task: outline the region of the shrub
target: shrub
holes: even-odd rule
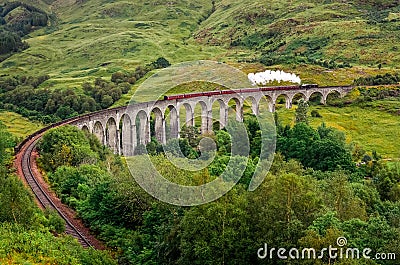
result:
[[[314,117],[318,118],[322,118],[322,115],[316,110],[312,110],[311,112],[311,116]]]

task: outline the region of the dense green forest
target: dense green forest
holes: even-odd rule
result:
[[[118,264],[265,264],[263,260],[257,259],[257,250],[266,244],[278,247],[312,247],[319,249],[330,244],[334,244],[339,236],[346,236],[349,246],[362,249],[368,247],[376,253],[399,253],[400,213],[399,163],[389,164],[381,160],[379,154],[362,152],[353,148],[345,142],[344,134],[323,124],[315,130],[307,124],[309,116],[306,103],[301,103],[295,116],[297,121],[293,127],[280,124],[279,117],[275,116],[278,133],[277,152],[271,169],[262,185],[254,193],[246,190],[259,154],[254,151],[250,156],[242,179],[228,194],[213,202],[201,206],[179,207],[157,201],[141,189],[132,178],[122,158],[114,155],[93,136],[69,126],[51,130],[44,136],[40,144],[41,157],[39,163],[47,170],[50,183],[62,201],[76,209],[80,216],[106,244],[118,253]],[[220,175],[230,157],[230,135],[223,130],[217,130],[213,135],[218,149],[216,158],[206,169],[196,172],[175,169],[164,154],[163,149],[154,138],[147,148],[156,167],[168,179],[189,185],[205,183]],[[274,260],[275,264],[397,264],[393,261],[323,259],[318,261]],[[188,137],[178,140],[182,151],[188,157],[199,157],[199,151],[195,148],[202,136],[197,133],[195,128],[186,128]],[[259,128],[253,115],[246,115],[244,121],[249,133],[252,150],[260,150]],[[244,157],[232,157],[239,162]]]

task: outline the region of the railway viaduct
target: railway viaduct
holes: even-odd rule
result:
[[[170,100],[163,100],[132,104],[127,106],[103,111],[85,116],[71,123],[81,129],[92,133],[97,136],[101,143],[109,147],[117,154],[128,156],[134,155],[136,147],[141,144],[145,145],[150,142],[152,132],[160,143],[165,144],[169,138],[179,138],[181,123],[181,119],[188,126],[195,126],[195,109],[196,105],[200,105],[201,109],[201,121],[200,132],[204,133],[213,129],[213,104],[218,101],[219,113],[218,117],[214,117],[214,120],[219,120],[220,129],[227,125],[228,117],[228,104],[232,99],[235,103],[236,121],[243,121],[243,107],[245,101],[250,103],[253,114],[258,115],[261,99],[265,98],[270,112],[274,112],[278,97],[284,96],[286,108],[291,108],[294,100],[301,96],[304,100],[308,101],[314,93],[320,94],[322,104],[326,103],[327,98],[330,93],[338,93],[341,98],[350,91],[353,87],[325,87],[321,88],[310,88],[306,89],[245,92],[230,94],[225,94],[209,96],[202,96]],[[155,122],[155,126],[151,126],[150,120],[152,116]],[[180,118],[180,112],[182,112],[184,117]]]

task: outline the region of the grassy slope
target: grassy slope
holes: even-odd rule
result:
[[[43,125],[38,123],[32,122],[18,114],[11,112],[0,111],[0,121],[7,127],[8,131],[14,135],[14,136],[23,138],[33,133],[43,127]]]
[[[376,151],[385,158],[400,158],[400,143],[398,140],[400,136],[400,116],[394,115],[375,109],[365,109],[358,107],[346,107],[340,108],[324,106],[310,106],[310,112],[315,108],[322,116],[322,118],[310,118],[310,124],[316,128],[324,121],[329,127],[334,127],[346,133],[348,142],[360,145],[368,152]],[[283,124],[294,124],[294,115],[295,107],[289,110],[282,108],[278,110],[279,117]]]
[[[192,41],[187,41],[197,26],[197,22],[212,7],[208,0],[195,4],[191,4],[187,1],[181,1],[175,5],[148,3],[132,3],[132,1],[116,1],[112,3],[99,0],[93,0],[80,4],[69,5],[70,1],[60,2],[51,9],[60,17],[60,24],[52,29],[42,29],[31,34],[31,38],[27,39],[32,48],[14,56],[2,63],[3,72],[13,72],[36,74],[50,74],[52,78],[46,85],[69,86],[77,86],[86,79],[101,76],[108,76],[118,70],[134,68],[138,65],[152,62],[162,55],[172,62],[200,59],[218,59],[216,55],[224,53],[224,49],[217,47],[210,47],[196,44]]]
[[[42,0],[33,1],[43,9],[57,14],[59,20],[57,25],[47,29],[42,29],[31,34],[27,40],[31,48],[4,61],[0,66],[3,73],[38,74],[50,74],[52,78],[43,86],[70,87],[79,87],[82,81],[100,76],[109,76],[117,70],[131,69],[140,64],[148,63],[160,56],[164,56],[173,63],[190,60],[202,59],[221,60],[239,67],[247,72],[266,68],[259,64],[237,63],[241,61],[256,59],[263,53],[274,51],[271,55],[298,56],[346,61],[356,65],[354,69],[333,71],[317,66],[287,64],[271,67],[292,70],[302,76],[304,82],[317,82],[323,84],[348,84],[356,77],[365,75],[375,70],[378,63],[382,63],[386,72],[398,66],[400,58],[397,48],[400,34],[396,34],[400,25],[397,8],[386,8],[376,24],[372,23],[373,16],[368,13],[374,8],[360,4],[350,4],[345,1],[338,3],[328,1],[324,4],[313,0],[303,1],[298,0],[284,1],[216,0],[215,5],[215,12],[211,13],[212,9],[211,0],[202,0],[197,2],[182,0],[171,2],[158,1],[90,0],[80,4],[73,0],[62,1]],[[231,41],[241,42],[242,46],[230,46]]]
[[[266,51],[275,51],[279,54],[292,55],[307,55],[316,59],[322,54],[324,59],[332,59],[340,61],[347,61],[354,64],[371,65],[375,66],[379,63],[392,67],[396,67],[396,63],[400,58],[398,51],[399,34],[395,34],[399,29],[399,22],[398,15],[400,11],[398,4],[391,8],[389,4],[376,6],[366,4],[365,1],[315,1],[311,0],[271,1],[254,1],[246,0],[242,1],[225,0],[217,2],[216,12],[202,25],[202,29],[196,35],[197,39],[207,43],[217,43],[227,47],[231,40],[240,40],[259,52]],[[390,2],[395,3],[394,1],[381,1],[381,3]],[[254,56],[253,52],[248,56]],[[378,1],[367,1],[371,3]]]
[[[53,2],[57,2],[54,0],[15,0],[19,2],[24,2],[30,5],[32,5],[41,9],[47,12],[50,12],[50,6]],[[0,5],[2,5],[7,2],[14,2],[12,1],[4,0],[0,0]]]

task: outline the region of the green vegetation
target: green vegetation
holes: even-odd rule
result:
[[[83,249],[76,240],[69,236],[64,235],[65,226],[64,221],[60,218],[56,212],[48,210],[43,212],[35,205],[32,194],[26,188],[18,177],[13,174],[10,166],[12,147],[15,145],[14,138],[6,129],[4,125],[0,122],[0,231],[0,263],[5,264],[116,264],[107,252],[96,251],[92,249]]]
[[[400,82],[400,75],[398,74],[393,74],[387,73],[384,75],[379,75],[367,77],[361,77],[355,80],[354,79],[354,84],[357,85],[371,85],[369,86],[378,85],[382,85],[399,84]]]
[[[341,131],[346,133],[347,141],[361,146],[369,152],[375,151],[387,158],[398,158],[400,155],[400,146],[397,140],[398,136],[399,117],[371,108],[366,109],[358,107],[343,107],[341,108],[333,107],[311,106],[310,109],[318,111],[322,117],[309,117],[309,122],[311,126],[315,128],[319,126],[324,122],[328,126],[333,127]],[[294,124],[293,114],[294,110],[289,110],[282,108],[278,110],[279,116],[283,123]],[[385,105],[385,102],[380,103]]]
[[[0,6],[0,61],[3,61],[14,53],[27,49],[30,46],[20,38],[28,34],[37,28],[47,26],[49,18],[46,12],[32,5],[21,2],[15,1],[13,2],[6,2]]]
[[[12,224],[2,223],[0,226],[1,247],[0,254],[0,262],[3,264],[58,264],[62,265],[77,264],[118,264],[106,254],[92,249],[84,250],[77,241],[70,237],[63,237],[55,238],[53,234],[46,229],[40,228],[27,228],[17,224]]]
[[[298,1],[270,2],[266,5],[256,1],[241,1],[240,4],[233,1],[218,3],[215,13],[201,26],[205,27],[200,30],[196,37],[204,42],[211,42],[225,46],[238,46],[256,50],[260,55],[260,60],[267,64],[308,63],[322,65],[327,68],[347,67],[351,64],[378,65],[379,61],[384,65],[391,65],[396,56],[392,49],[395,45],[397,36],[393,38],[392,30],[398,26],[397,21],[388,21],[387,17],[390,12],[397,12],[398,7],[393,1],[387,5],[377,1],[344,3],[328,1],[323,2],[307,1]],[[242,60],[250,60],[255,57],[253,53]],[[373,40],[387,37],[384,41],[378,43]],[[371,54],[380,55],[375,57]],[[379,5],[379,10],[375,7]]]
[[[314,129],[324,123],[328,126],[333,127],[345,133],[347,138],[347,142],[357,146],[361,146],[371,154],[374,150],[387,159],[396,159],[400,157],[400,146],[397,140],[399,135],[398,131],[398,127],[400,123],[399,111],[400,111],[399,91],[397,87],[384,87],[370,88],[358,87],[352,91],[349,95],[342,99],[338,99],[333,97],[328,98],[328,106],[321,106],[314,102],[310,102],[310,107],[311,114],[308,118],[309,123]],[[280,119],[283,124],[289,124],[294,125],[295,121],[293,117],[297,109],[296,105],[291,109],[286,109],[281,105],[276,108]]]
[[[27,13],[23,21],[32,23],[32,13],[46,15],[50,23],[24,37],[24,41],[29,44],[29,48],[8,58],[1,65],[5,74],[32,75],[50,75],[51,79],[43,85],[49,88],[77,88],[84,82],[91,82],[98,77],[108,78],[117,71],[129,71],[140,65],[149,64],[161,56],[173,63],[199,59],[209,59],[221,61],[240,66],[246,72],[251,70],[255,63],[257,68],[265,69],[265,65],[295,71],[305,82],[324,84],[349,84],[353,79],[367,75],[372,70],[382,73],[391,72],[398,66],[398,23],[399,7],[390,1],[356,1],[351,3],[327,1],[323,2],[307,1],[276,1],[265,3],[258,1],[209,1],[203,0],[195,4],[185,1],[178,1],[171,3],[161,3],[93,0],[89,1],[37,1],[33,3],[29,1],[18,1],[24,4],[12,11],[16,13],[21,10]],[[341,75],[347,75],[348,70],[354,77],[348,81]],[[28,5],[35,5],[37,9],[30,11],[26,9]],[[328,76],[325,80],[317,80],[319,75]],[[315,73],[308,78],[308,72],[311,68]]]
[[[277,151],[281,152],[285,157],[295,159],[301,162],[304,166],[323,171],[333,171],[338,168],[344,169],[350,171],[354,171],[354,166],[349,148],[346,146],[344,134],[337,131],[332,128],[328,128],[323,124],[315,130],[302,122],[296,124],[293,128],[278,128],[281,132],[277,142]]]
[[[389,166],[374,152],[371,156],[346,143],[344,134],[333,128],[323,125],[315,129],[300,121],[293,126],[284,126],[278,117],[278,135],[277,154],[271,169],[262,185],[255,192],[247,192],[246,188],[254,170],[254,164],[260,153],[251,153],[243,178],[229,193],[217,200],[202,206],[178,207],[162,203],[152,198],[139,187],[120,158],[101,148],[96,138],[70,126],[51,130],[40,144],[42,156],[58,155],[57,148],[45,149],[57,143],[71,149],[78,148],[79,156],[71,155],[49,170],[48,174],[52,187],[64,202],[76,209],[85,222],[95,230],[98,236],[117,251],[118,260],[124,264],[212,264],[216,262],[228,264],[262,264],[263,260],[257,259],[257,250],[265,245],[290,248],[294,246],[313,247],[318,250],[327,245],[334,245],[338,236],[345,236],[350,246],[361,248],[370,247],[375,252],[398,253],[400,207],[398,200],[399,166]],[[217,158],[204,170],[194,172],[178,169],[164,156],[164,152],[174,152],[169,141],[164,151],[154,138],[147,147],[155,166],[166,179],[186,185],[197,185],[207,183],[222,173],[230,156],[230,135],[222,130],[210,135],[217,144]],[[196,128],[185,128],[178,145],[186,157],[199,157],[197,146],[201,138]],[[244,122],[249,132],[252,151],[260,150],[256,120],[250,115],[246,115]],[[335,259],[322,259],[319,264],[340,263]],[[40,161],[45,168],[54,165],[47,158]],[[137,170],[141,170],[140,166],[141,156],[132,157],[136,162]],[[395,264],[388,261],[378,263],[371,260],[369,264]],[[105,157],[99,160],[93,159],[93,153]],[[241,165],[240,156],[235,156],[237,166]],[[70,162],[79,157],[79,163],[75,166]],[[358,167],[355,161],[363,161]],[[284,260],[278,264],[290,264]]]
[[[140,65],[147,65],[161,56],[173,62],[179,61],[185,56],[187,60],[194,59],[204,59],[213,57],[216,51],[223,51],[223,49],[202,46],[189,39],[193,29],[197,27],[197,22],[211,6],[206,0],[199,4],[183,3],[175,3],[170,6],[166,3],[129,3],[125,1],[106,2],[99,0],[94,1],[66,2],[57,1],[46,6],[58,15],[58,23],[48,28],[44,28],[33,33],[27,41],[31,45],[29,49],[10,58],[2,64],[3,72],[16,73],[10,69],[19,66],[18,74],[40,74],[44,72],[52,77],[51,84],[57,87],[74,87],[80,83],[93,80],[97,77],[108,77],[118,71],[129,71]]]
[[[82,84],[82,91],[70,89],[61,89],[51,90],[44,88],[39,88],[45,81],[49,79],[48,75],[36,77],[27,76],[0,77],[0,107],[20,114],[33,120],[37,120],[43,123],[51,123],[56,121],[73,117],[83,113],[90,112],[107,108],[120,99],[122,95],[128,93],[132,84],[152,70],[168,66],[169,62],[164,58],[160,58],[145,67],[138,67],[132,72],[117,72],[113,74],[110,82],[101,78],[96,78],[93,84],[86,82]]]
[[[298,106],[295,111],[296,112],[295,119],[296,123],[308,123],[308,120],[307,115],[309,106],[307,102],[304,101],[304,99],[300,99],[298,103]]]
[[[12,112],[2,111],[0,113],[0,120],[6,127],[8,132],[9,132],[14,136],[20,139],[24,138],[42,128],[43,126],[42,124],[35,122],[30,121],[26,118],[25,118],[18,114]]]
[[[46,170],[52,171],[62,165],[77,166],[87,160],[89,161],[98,159],[99,157],[92,149],[90,142],[86,138],[84,134],[75,127],[69,126],[65,126],[60,129],[53,129],[49,131],[44,135],[38,148],[41,152],[40,160],[45,167]],[[91,142],[96,144],[93,148],[101,149],[101,146],[95,141]]]

